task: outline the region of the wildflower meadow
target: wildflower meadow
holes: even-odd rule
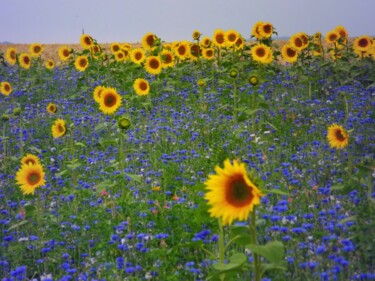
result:
[[[53,57],[42,57],[45,46],[39,43],[30,44],[28,52],[20,52],[11,44],[0,55],[0,242],[0,280],[108,280],[253,280],[257,281],[312,280],[375,280],[375,49],[374,38],[368,35],[350,37],[344,26],[337,26],[325,34],[296,33],[284,42],[275,40],[277,29],[269,22],[256,22],[245,37],[235,30],[218,30],[207,36],[194,29],[191,38],[176,42],[165,42],[152,32],[142,35],[140,45],[114,41],[106,48],[88,33],[78,38],[81,50],[62,45]]]

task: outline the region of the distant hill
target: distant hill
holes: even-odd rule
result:
[[[14,44],[11,42],[7,41],[3,41],[1,42],[0,43],[1,44],[5,44],[3,45],[8,44]]]

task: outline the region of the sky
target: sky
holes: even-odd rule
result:
[[[233,29],[239,32],[245,39],[249,39],[252,26],[258,21],[271,22],[280,36],[289,36],[299,32],[304,32],[310,35],[318,31],[324,34],[338,25],[344,26],[352,37],[363,35],[375,35],[375,0],[223,0],[70,0],[0,0],[0,42],[23,43],[28,44],[36,42],[44,44],[63,43],[70,44],[79,43],[80,36],[83,32],[90,35],[100,43],[123,42],[135,43],[141,41],[143,36],[148,32],[152,32],[164,41],[192,40],[191,35],[194,30],[198,30],[204,35],[211,37],[216,29]]]

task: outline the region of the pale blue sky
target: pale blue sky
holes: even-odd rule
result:
[[[253,25],[258,21],[272,22],[280,36],[289,36],[294,33],[303,31],[310,35],[318,31],[324,34],[338,25],[343,25],[348,31],[350,36],[369,35],[375,35],[375,0],[214,0],[55,0],[0,0],[0,42],[7,41],[14,43],[79,43],[79,39],[83,29],[100,43],[121,42],[139,42],[145,33],[152,32],[165,41],[184,40],[191,40],[191,35],[195,28],[205,35],[212,36],[215,29],[234,29],[240,32],[246,39],[250,38],[250,32]]]

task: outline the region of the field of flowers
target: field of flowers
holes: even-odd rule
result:
[[[323,36],[319,32],[310,36],[302,32],[294,35],[280,47],[272,38],[276,33],[275,27],[266,22],[257,22],[251,30],[252,40],[247,41],[235,30],[216,30],[212,36],[203,36],[195,29],[190,40],[167,43],[151,32],[143,35],[142,46],[114,42],[106,49],[87,33],[80,37],[81,51],[63,45],[58,51],[59,61],[42,57],[44,45],[31,43],[29,52],[20,52],[10,45],[0,56],[0,112],[1,120],[0,145],[0,276],[2,280],[271,280],[375,280],[375,178],[375,45],[372,37],[366,35],[351,39],[345,28],[339,25]]]

